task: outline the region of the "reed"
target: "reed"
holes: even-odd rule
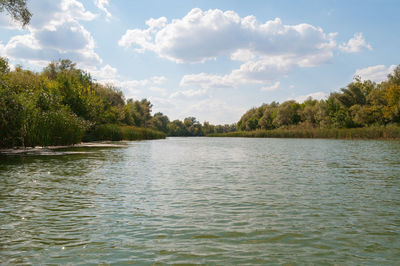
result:
[[[93,129],[89,130],[83,139],[83,141],[93,141],[108,140],[112,141],[131,140],[139,140],[158,139],[162,139],[166,137],[164,133],[150,129],[131,126],[123,126],[115,124],[105,124],[99,125],[94,127]]]
[[[317,138],[340,139],[400,139],[400,126],[394,125],[388,125],[384,127],[347,128],[349,129],[343,128],[340,129],[336,128],[323,128],[319,129],[315,128],[305,129],[282,129],[266,130],[244,131],[240,131],[228,133],[219,133],[206,135],[210,137],[241,137],[264,138]]]

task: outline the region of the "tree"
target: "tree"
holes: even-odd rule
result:
[[[275,119],[273,123],[277,127],[286,126],[296,124],[300,121],[300,116],[298,115],[298,111],[300,107],[300,106],[296,101],[292,100],[283,103],[278,107],[277,114]]]
[[[187,136],[187,132],[185,126],[182,121],[178,120],[175,120],[168,124],[168,131],[170,136]]]
[[[8,59],[4,57],[0,57],[0,75],[2,75],[6,74],[10,72],[9,64],[8,63]]]
[[[0,12],[2,12],[6,11],[10,14],[13,19],[21,22],[23,26],[26,26],[30,21],[32,15],[28,9],[27,10],[26,0],[0,0]]]
[[[186,131],[189,136],[202,136],[203,134],[202,127],[195,117],[189,117],[185,118],[183,123],[185,127]]]
[[[168,123],[170,122],[168,117],[160,112],[159,112],[155,114],[154,115],[150,122],[152,128],[159,131],[166,133],[168,133]]]

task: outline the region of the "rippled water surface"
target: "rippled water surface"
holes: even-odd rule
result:
[[[201,138],[169,138],[165,140],[134,142],[128,142],[125,147],[111,148],[74,148],[63,152],[0,156],[0,262],[7,264],[40,264],[49,263],[62,264],[135,263],[142,264],[159,263],[234,264],[277,264],[289,262],[312,264],[400,264],[400,141],[371,141],[283,139]]]

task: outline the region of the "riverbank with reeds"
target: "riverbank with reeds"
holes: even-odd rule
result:
[[[147,128],[136,127],[132,126],[123,126],[112,124],[105,124],[97,126],[92,130],[88,132],[83,139],[83,141],[102,141],[107,140],[111,141],[132,140],[140,140],[161,139],[166,139],[166,134],[162,132]]]
[[[315,138],[338,139],[400,139],[400,126],[390,125],[392,126],[380,127],[350,128],[349,129],[343,128],[342,129],[336,128],[321,128],[299,129],[281,129],[265,130],[243,131],[239,131],[227,133],[219,133],[206,135],[210,137],[238,137],[261,138]]]

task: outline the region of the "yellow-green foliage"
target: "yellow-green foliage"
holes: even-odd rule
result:
[[[124,129],[120,125],[150,127],[152,119],[151,112],[151,103],[145,99],[138,101],[129,100],[127,104],[121,91],[111,86],[104,85],[94,82],[89,74],[79,69],[69,60],[62,60],[50,63],[41,73],[37,73],[17,67],[14,71],[10,71],[7,59],[0,57],[0,148],[20,146],[37,146],[66,145],[78,143],[83,140],[111,140],[134,139],[149,139],[165,137],[163,133],[157,132],[149,129],[131,128]]]
[[[302,129],[284,129],[264,130],[244,131],[240,131],[228,133],[212,134],[206,136],[213,137],[240,137],[263,138],[320,138],[343,139],[400,139],[400,126],[392,125],[382,127],[348,128],[350,129],[340,128],[322,128],[318,129],[314,128]]]
[[[377,84],[369,80],[363,81],[357,78],[352,82],[338,92],[331,93],[328,99],[318,101],[310,98],[302,103],[298,103],[292,100],[281,103],[272,102],[271,104],[264,104],[259,107],[252,108],[245,113],[237,123],[237,128],[242,131],[251,131],[255,130],[287,128],[298,126],[305,128],[355,128],[387,125],[395,123],[400,124],[400,66],[398,66],[392,74],[388,75],[387,80]]]
[[[122,135],[124,140],[136,140],[157,139],[162,139],[166,138],[166,134],[162,132],[154,130],[147,128],[140,128],[132,126],[124,126],[120,129],[122,129]]]
[[[161,139],[166,137],[165,133],[147,128],[143,128],[131,126],[122,126],[115,124],[106,124],[102,125],[99,125],[95,127],[90,131],[87,134],[84,139],[85,141],[108,140],[112,141],[129,140],[136,140],[157,139]]]

